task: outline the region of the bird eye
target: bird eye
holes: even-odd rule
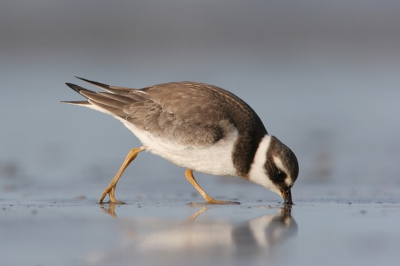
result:
[[[282,181],[285,179],[286,175],[283,171],[279,170],[278,171],[278,179]]]

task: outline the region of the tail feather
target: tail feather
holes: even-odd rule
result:
[[[104,90],[112,93],[125,95],[130,93],[135,88],[129,88],[116,86],[112,86],[94,81],[78,77],[75,78],[77,78],[84,81],[96,86]]]
[[[98,92],[98,94],[99,94],[106,97],[113,99],[126,104],[131,104],[133,101],[132,97],[128,97],[120,95],[110,93]]]
[[[126,104],[123,102],[107,97],[103,94],[102,94],[95,92],[81,91],[80,94],[89,99],[90,102],[95,102],[100,103],[104,105],[119,109],[123,109]]]
[[[85,92],[90,92],[88,93],[92,92],[93,94],[93,91],[88,90],[77,85],[69,83],[65,83],[66,85],[78,93],[87,98],[89,98],[82,94]]]
[[[101,88],[105,90],[107,90],[112,86],[110,86],[106,84],[101,83],[94,81],[93,81],[79,77],[75,77],[77,78],[84,81],[94,85]]]
[[[70,83],[66,83],[66,85],[81,95],[88,99],[88,101],[62,101],[61,103],[83,106],[100,111],[105,112],[109,114],[121,117],[125,117],[127,115],[124,111],[125,106],[133,104],[136,102],[142,102],[147,101],[145,97],[136,94],[134,89],[111,89],[110,90],[111,86],[104,84],[88,80],[82,78],[78,78],[85,81],[86,81],[103,89],[110,92],[98,92],[89,90],[77,85]]]
[[[123,109],[112,106],[107,104],[103,104],[103,103],[90,100],[89,99],[90,107],[90,108],[107,113],[113,116],[124,117],[128,116],[127,115],[123,110]]]
[[[79,105],[83,106],[87,105],[91,105],[91,103],[87,101],[60,101],[60,103],[66,104]]]

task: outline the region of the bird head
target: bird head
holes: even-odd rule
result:
[[[261,185],[282,196],[286,204],[293,204],[291,193],[291,189],[297,179],[299,171],[298,161],[294,153],[274,136],[266,135],[261,141],[258,148],[249,173],[249,180],[260,185]]]

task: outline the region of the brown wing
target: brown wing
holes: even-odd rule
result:
[[[127,120],[157,136],[162,137],[183,145],[198,147],[207,145],[215,142],[222,138],[226,133],[223,125],[229,120],[229,116],[217,102],[213,92],[205,87],[197,83],[179,82],[158,85],[131,92],[134,94],[141,94],[145,93],[149,100],[140,105],[137,103],[125,106],[124,112],[129,113]]]
[[[66,84],[87,98],[91,104],[95,105],[105,110],[130,122],[140,129],[150,132],[152,135],[164,138],[182,145],[197,147],[204,146],[216,142],[224,136],[227,122],[232,122],[228,114],[219,102],[218,94],[214,91],[216,87],[204,84],[187,82],[179,82],[162,84],[138,90],[111,86],[87,80],[85,80],[108,91],[109,92],[94,92],[72,84]]]

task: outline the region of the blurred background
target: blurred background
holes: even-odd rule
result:
[[[213,84],[232,91],[251,105],[260,116],[270,134],[275,135],[296,153],[300,164],[300,176],[292,194],[304,198],[330,194],[363,195],[363,191],[385,194],[400,188],[400,33],[400,2],[387,0],[377,1],[241,1],[237,0],[199,1],[176,0],[172,1],[141,0],[131,1],[76,1],[16,0],[0,2],[0,189],[10,195],[39,195],[52,198],[67,194],[73,198],[82,194],[96,199],[118,169],[128,151],[141,144],[120,122],[106,115],[83,108],[59,104],[59,100],[80,100],[84,99],[63,84],[69,82],[96,89],[74,78],[78,76],[108,84],[139,88],[163,82],[188,80]],[[127,200],[142,193],[159,194],[196,192],[183,176],[183,170],[147,152],[138,157],[122,178],[118,190]],[[230,189],[239,197],[280,198],[262,188],[236,179],[212,178],[198,174],[199,181],[210,194],[231,197]],[[241,189],[234,184],[247,185]],[[225,182],[233,185],[222,186]]]

